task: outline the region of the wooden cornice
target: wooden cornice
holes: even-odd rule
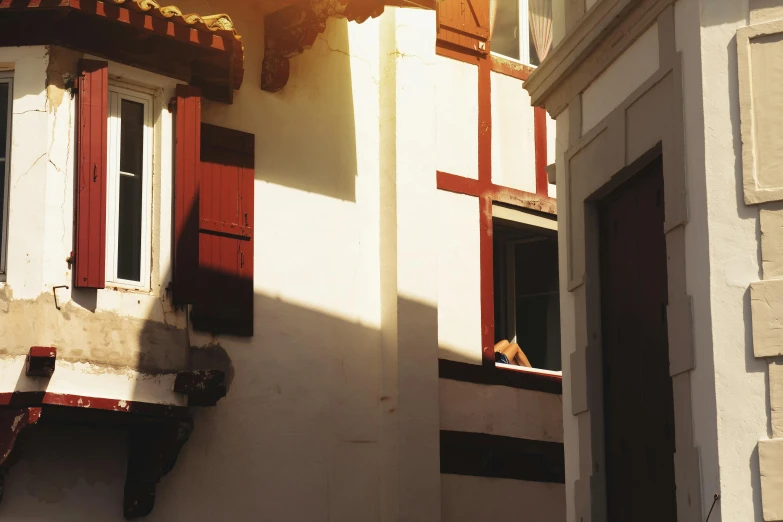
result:
[[[524,84],[524,88],[530,93],[533,105],[543,107],[554,118],[564,110],[573,97],[579,94],[647,29],[655,22],[659,14],[676,0],[601,0],[587,12],[579,23],[550,53],[540,66],[532,73]]]

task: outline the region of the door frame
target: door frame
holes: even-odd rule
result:
[[[574,520],[605,522],[607,518],[605,470],[600,275],[597,201],[635,174],[659,155],[663,156],[665,223],[669,304],[667,308],[670,372],[672,377],[675,417],[675,472],[678,522],[703,522],[702,515],[709,506],[702,493],[700,449],[695,446],[690,375],[695,367],[692,308],[692,301],[686,290],[685,226],[688,221],[684,126],[682,98],[682,63],[674,41],[674,12],[670,5],[657,18],[659,49],[659,69],[592,129],[582,129],[582,98],[578,94],[569,103],[563,126],[558,116],[558,131],[567,133],[568,147],[558,159],[558,198],[563,202],[561,215],[565,265],[560,286],[569,294],[562,317],[572,316],[572,346],[564,345],[564,357],[568,359],[569,401],[578,440],[578,450],[571,454],[579,461],[571,469],[578,468],[578,476],[568,475],[567,480],[573,480]]]

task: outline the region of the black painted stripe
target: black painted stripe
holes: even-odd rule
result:
[[[489,385],[496,385],[562,395],[562,377],[558,376],[515,371],[443,359],[439,359],[439,378]]]
[[[558,483],[565,483],[564,458],[564,448],[562,443],[524,439],[478,433],[450,431],[442,430],[440,434],[440,449],[441,473],[482,477],[502,478],[537,482]]]

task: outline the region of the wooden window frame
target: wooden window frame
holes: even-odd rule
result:
[[[519,42],[519,59],[512,57],[493,51],[490,46],[490,54],[526,66],[535,68],[536,66],[531,63],[530,50],[530,33],[529,0],[517,0],[518,6]],[[491,44],[492,35],[490,33],[490,44]]]
[[[544,230],[550,237],[552,231],[557,232],[558,228],[557,220],[549,218],[517,208],[492,204],[493,228],[496,220],[518,223],[532,228]],[[530,368],[495,362],[496,368],[562,377],[562,370],[553,370],[535,367]],[[507,258],[504,263],[506,274],[506,286],[515,287],[515,278],[507,274],[515,274],[512,267],[515,260],[512,252],[507,252]],[[506,301],[506,315],[511,314],[516,307],[516,301],[515,296],[509,295],[507,290]],[[494,260],[495,249],[493,244],[492,257],[492,266],[494,267]],[[514,339],[508,338],[511,343],[517,342],[515,333]],[[497,274],[493,274],[493,283]],[[495,329],[500,326],[496,324]]]
[[[107,203],[106,208],[107,218],[106,241],[106,285],[132,290],[149,291],[151,287],[152,205],[156,134],[154,130],[154,114],[155,102],[154,95],[142,89],[134,89],[119,83],[109,81],[109,114],[107,152]],[[117,258],[119,215],[119,180],[122,175],[119,170],[121,134],[120,127],[120,108],[122,99],[143,104],[145,109],[145,127],[144,138],[145,150],[143,158],[144,164],[142,179],[142,216],[140,281],[125,280],[117,277]]]
[[[9,206],[10,196],[9,191],[10,185],[11,163],[11,154],[13,110],[13,71],[9,72],[0,72],[0,83],[9,85],[9,93],[7,103],[7,108],[8,120],[6,126],[6,154],[2,161],[2,166],[0,166],[4,171],[4,178],[3,197],[0,201],[0,218],[2,218],[2,226],[0,226],[0,281],[5,281],[7,274],[8,229]]]

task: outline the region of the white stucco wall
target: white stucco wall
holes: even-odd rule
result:
[[[718,458],[720,469],[721,508],[717,520],[762,520],[757,447],[758,441],[770,437],[767,413],[766,362],[753,356],[749,284],[761,278],[759,262],[758,207],[743,205],[740,126],[735,30],[747,24],[749,14],[748,1],[742,1],[708,3],[701,6],[701,66],[704,124],[704,167],[710,272],[710,303],[717,411]],[[710,496],[714,492],[707,490],[704,496]]]
[[[443,191],[438,191],[438,197],[438,336],[441,358],[480,364],[482,359],[481,334],[480,256],[479,203],[476,197]]]
[[[494,184],[505,186],[532,193],[536,193],[535,164],[534,109],[530,103],[529,95],[522,87],[522,81],[502,74],[491,72],[492,111],[492,180]]]
[[[438,82],[436,104],[437,128],[437,170],[478,180],[478,69],[476,65],[441,56],[436,56]]]

